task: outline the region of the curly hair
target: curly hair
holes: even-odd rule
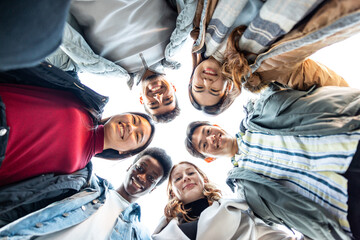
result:
[[[245,56],[246,52],[240,50],[239,45],[239,41],[242,35],[246,29],[246,26],[239,26],[234,29],[231,33],[229,37],[227,42],[227,46],[224,55],[224,63],[222,67],[222,73],[227,77],[231,79],[236,87],[241,91],[242,86],[246,89],[252,92],[257,92],[264,88],[268,83],[263,82],[258,74],[252,74],[251,69]]]
[[[190,209],[184,209],[184,203],[181,201],[174,195],[172,185],[172,180],[171,175],[176,167],[182,164],[188,164],[194,167],[202,177],[204,181],[204,185],[203,194],[207,199],[210,206],[213,202],[221,199],[221,192],[214,184],[210,183],[206,174],[195,165],[192,162],[183,161],[173,166],[170,172],[167,190],[168,197],[169,201],[165,207],[164,212],[167,222],[176,217],[180,217],[186,221],[186,222],[190,222],[196,220],[188,216],[187,213]]]

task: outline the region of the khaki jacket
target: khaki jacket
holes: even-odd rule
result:
[[[252,71],[258,73],[262,80],[266,82],[277,81],[299,90],[306,90],[315,84],[318,86],[349,86],[343,78],[327,67],[308,58],[311,55],[320,49],[348,38],[360,31],[360,1],[352,0],[328,0],[323,4],[305,21],[271,46],[267,51],[257,56],[254,62],[251,66]],[[345,56],[350,53],[344,53]]]

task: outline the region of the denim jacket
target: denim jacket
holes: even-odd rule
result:
[[[80,191],[67,198],[53,203],[39,210],[29,214],[6,225],[0,229],[0,239],[31,239],[37,236],[42,236],[62,230],[83,222],[99,209],[105,203],[109,190],[113,188],[105,179],[92,175],[89,182],[89,185]],[[150,239],[148,233],[140,223],[140,207],[137,203],[133,203],[123,211],[117,219],[109,239]]]
[[[352,88],[329,86],[317,88],[314,87],[307,91],[303,91],[295,90],[281,86],[275,83],[271,83],[269,88],[265,91],[257,101],[248,103],[246,107],[247,112],[247,116],[245,124],[247,129],[254,131],[259,131],[277,135],[311,135],[315,133],[318,135],[325,135],[336,134],[353,131],[360,128],[360,96],[360,90]],[[317,101],[320,99],[326,99],[326,101]]]

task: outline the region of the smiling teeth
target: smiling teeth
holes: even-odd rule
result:
[[[137,187],[142,189],[142,187],[133,177],[133,181],[134,183]]]
[[[155,87],[150,90],[154,91],[152,92],[157,91],[161,89],[161,86],[157,86],[159,87]]]
[[[212,75],[216,75],[216,72],[209,70],[204,70],[204,73]]]
[[[122,139],[124,136],[124,128],[122,124],[120,126],[120,133]]]

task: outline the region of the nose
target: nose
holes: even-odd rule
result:
[[[129,135],[132,134],[133,130],[134,132],[135,127],[132,123],[128,123],[127,126],[128,133]]]
[[[214,144],[215,142],[215,135],[213,134],[208,136],[207,135],[206,139],[209,144],[210,146],[210,144]]]
[[[212,85],[213,81],[211,78],[203,78],[203,80],[205,87],[210,87]]]
[[[139,180],[143,183],[145,183],[146,178],[145,173],[141,174],[139,173],[137,176]]]
[[[155,94],[154,98],[160,103],[162,103],[163,98],[163,94]]]

